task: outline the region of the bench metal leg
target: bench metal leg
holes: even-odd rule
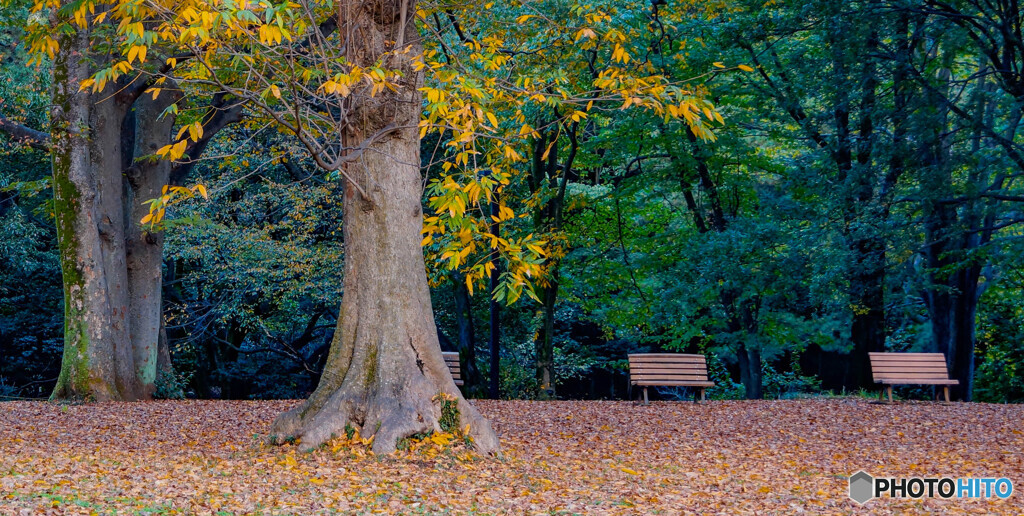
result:
[[[949,389],[948,385],[943,387],[943,392],[945,400],[945,402],[949,403],[950,401]]]
[[[648,389],[645,385],[645,387],[643,387],[643,393],[644,405],[649,405],[648,396]]]
[[[698,397],[698,393],[696,392],[695,391],[694,398],[695,403],[699,403],[705,401],[706,401],[706,395],[705,388],[699,388],[699,399]]]
[[[886,390],[888,398],[888,402],[891,403],[893,402],[892,395],[892,387],[891,385],[886,387]]]

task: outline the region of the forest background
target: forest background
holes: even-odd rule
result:
[[[870,350],[945,352],[961,399],[1004,403],[1024,401],[1024,271],[1022,267],[1024,64],[1021,8],[1015,1],[863,1],[581,2],[569,0],[428,6],[417,25],[438,72],[426,73],[424,119],[480,101],[499,154],[467,153],[456,131],[428,131],[422,138],[426,251],[434,312],[443,348],[461,352],[467,396],[486,397],[490,365],[487,264],[492,258],[487,197],[472,188],[486,177],[484,158],[507,172],[501,179],[498,301],[501,306],[500,391],[504,398],[622,398],[628,394],[626,354],[657,350],[707,353],[717,399],[856,393],[872,388],[865,356]],[[235,399],[306,398],[319,380],[335,330],[343,277],[340,180],[319,170],[298,142],[249,106],[239,105],[204,142],[196,160],[178,160],[169,183],[204,186],[209,195],[174,199],[162,220],[162,330],[173,368],[159,370],[155,396]],[[0,398],[48,398],[61,372],[65,325],[50,153],[51,62],[33,59],[26,27],[33,6],[15,0],[0,12]],[[613,67],[641,78],[656,75],[682,87],[693,111],[666,113],[647,98],[591,95]],[[189,95],[171,133],[212,120]],[[514,76],[521,99],[500,98],[488,90],[488,74],[497,81]],[[442,72],[453,62],[466,62],[462,81]]]

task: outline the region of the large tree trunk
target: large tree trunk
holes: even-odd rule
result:
[[[313,448],[344,432],[348,424],[365,436],[374,435],[373,450],[377,453],[393,452],[399,439],[418,433],[440,430],[441,405],[437,395],[446,394],[457,400],[461,427],[469,426],[476,447],[483,452],[496,452],[499,442],[487,422],[460,394],[441,355],[433,317],[419,234],[422,224],[420,201],[419,145],[414,126],[373,145],[373,152],[365,153],[358,167],[350,168],[358,182],[372,177],[371,200],[363,199],[354,185],[346,184],[344,206],[345,271],[343,297],[336,333],[319,386],[305,403],[277,419],[272,433],[279,438],[301,437],[304,447]],[[418,117],[418,91],[408,108]]]
[[[91,94],[79,91],[78,84],[91,76],[88,54],[89,34],[81,31],[60,36],[60,48],[53,65],[53,103],[51,113],[51,131],[55,205],[65,296],[65,346],[62,366],[53,397],[103,400],[140,398],[145,394],[134,372],[134,359],[128,333],[124,225],[121,189],[121,126],[125,108],[114,98],[101,102]]]
[[[271,432],[276,439],[299,437],[304,448],[314,448],[345,432],[346,425],[359,430],[362,436],[374,436],[372,450],[378,454],[394,452],[400,439],[419,433],[445,430],[441,426],[443,395],[456,401],[460,430],[468,426],[476,449],[484,453],[497,453],[499,442],[488,422],[461,396],[440,353],[419,234],[422,228],[420,159],[417,129],[421,109],[420,74],[412,70],[410,58],[420,52],[416,30],[410,21],[415,10],[413,1],[389,0],[371,1],[347,0],[339,3],[339,33],[354,65],[372,63],[386,52],[390,41],[403,41],[413,46],[411,52],[388,56],[388,66],[406,72],[397,91],[362,100],[352,118],[361,124],[345,134],[346,142],[360,142],[391,124],[393,131],[371,143],[359,160],[348,167],[344,191],[343,224],[345,251],[344,289],[336,333],[319,385],[309,399],[277,419]]]
[[[147,211],[141,201],[158,197],[169,176],[170,163],[149,161],[134,163],[136,156],[150,155],[170,141],[172,119],[157,120],[160,112],[178,97],[169,92],[156,99],[138,97],[141,87],[127,94],[128,86],[122,82],[95,94],[79,90],[79,84],[91,76],[90,33],[85,29],[61,36],[53,67],[53,102],[51,110],[51,130],[55,209],[65,295],[65,344],[61,370],[52,399],[135,400],[152,398],[157,374],[161,319],[161,289],[162,235],[144,231],[137,223]],[[134,104],[136,116],[128,116]]]

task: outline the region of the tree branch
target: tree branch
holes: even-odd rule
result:
[[[49,150],[49,145],[50,139],[49,134],[42,132],[14,122],[1,115],[0,116],[0,131],[8,134],[16,140],[21,141],[36,149],[43,150]]]
[[[203,121],[203,136],[188,146],[185,153],[187,160],[180,162],[171,169],[170,184],[180,185],[192,170],[209,143],[223,128],[232,123],[241,122],[243,113],[243,105],[240,101],[230,105],[226,99],[226,94],[222,92],[215,95],[214,99]]]

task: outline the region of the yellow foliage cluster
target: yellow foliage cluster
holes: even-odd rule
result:
[[[431,160],[443,174],[428,186],[430,213],[426,214],[423,243],[432,259],[464,274],[469,289],[494,273],[491,259],[496,252],[504,264],[502,278],[508,303],[547,284],[547,263],[566,253],[557,232],[541,234],[529,227],[527,212],[542,206],[544,192],[520,193],[534,141],[544,134],[555,134],[542,159],[563,140],[569,126],[599,126],[623,110],[636,110],[666,121],[681,120],[700,140],[714,140],[713,126],[725,122],[702,88],[691,81],[672,81],[643,56],[646,29],[629,21],[615,4],[574,2],[562,5],[518,1],[495,8],[494,3],[457,5],[422,1],[414,12],[424,39],[423,52],[413,58],[413,68],[425,76],[420,137],[437,136],[440,145]],[[52,57],[59,48],[58,34],[87,31],[98,46],[111,49],[113,57],[79,87],[101,93],[127,81],[148,80],[152,96],[157,97],[169,78],[199,90],[225,91],[262,111],[269,121],[297,135],[321,166],[342,164],[342,153],[326,160],[319,154],[337,143],[341,129],[331,110],[343,109],[352,96],[372,97],[397,88],[405,72],[389,68],[389,54],[367,67],[351,63],[314,30],[319,22],[335,14],[334,2],[272,2],[268,0],[120,0],[116,2],[35,0],[29,40],[35,60]],[[204,117],[184,118],[174,141],[155,152],[158,158],[179,161],[204,134]],[[189,197],[199,190],[174,187],[150,203],[151,212],[142,223],[157,224],[174,196]],[[472,30],[441,30],[442,17]],[[492,219],[487,205],[499,197],[499,214]],[[505,235],[492,234],[491,222],[501,222]],[[397,43],[390,56],[411,52]],[[515,24],[506,23],[509,12],[513,13]],[[168,112],[178,115],[178,102]]]
[[[140,224],[148,225],[151,230],[156,229],[163,220],[166,213],[166,209],[175,202],[193,197],[197,194],[208,200],[208,193],[204,185],[200,184],[196,184],[190,188],[186,187],[168,185],[164,185],[160,197],[145,201],[144,204],[149,204],[149,213],[140,220]]]
[[[434,32],[416,66],[426,75],[424,116],[420,124],[421,138],[434,133],[441,144],[430,161],[438,163],[443,174],[428,186],[429,206],[434,212],[426,215],[423,242],[429,257],[443,269],[461,271],[470,290],[494,271],[490,260],[497,252],[506,270],[501,279],[505,302],[514,302],[524,293],[535,299],[534,288],[548,285],[549,266],[567,252],[559,232],[540,234],[529,223],[528,213],[544,205],[546,192],[521,193],[524,176],[529,173],[532,146],[543,131],[556,134],[539,159],[546,160],[553,146],[563,144],[570,124],[602,125],[623,110],[638,110],[666,121],[681,120],[700,140],[715,140],[712,126],[725,122],[701,87],[673,81],[656,70],[650,63],[633,55],[644,36],[614,20],[619,13],[612,5],[572,2],[560,12],[549,11],[553,7],[529,2],[520,4],[514,26],[499,20],[489,7],[464,6],[453,12],[451,5],[423,6],[417,11],[425,29]],[[441,28],[439,18],[455,16],[463,26],[458,38]],[[493,218],[487,205],[497,196],[501,198],[499,216]],[[502,222],[502,235],[492,234],[491,222]],[[543,127],[536,127],[539,113],[545,113]]]

